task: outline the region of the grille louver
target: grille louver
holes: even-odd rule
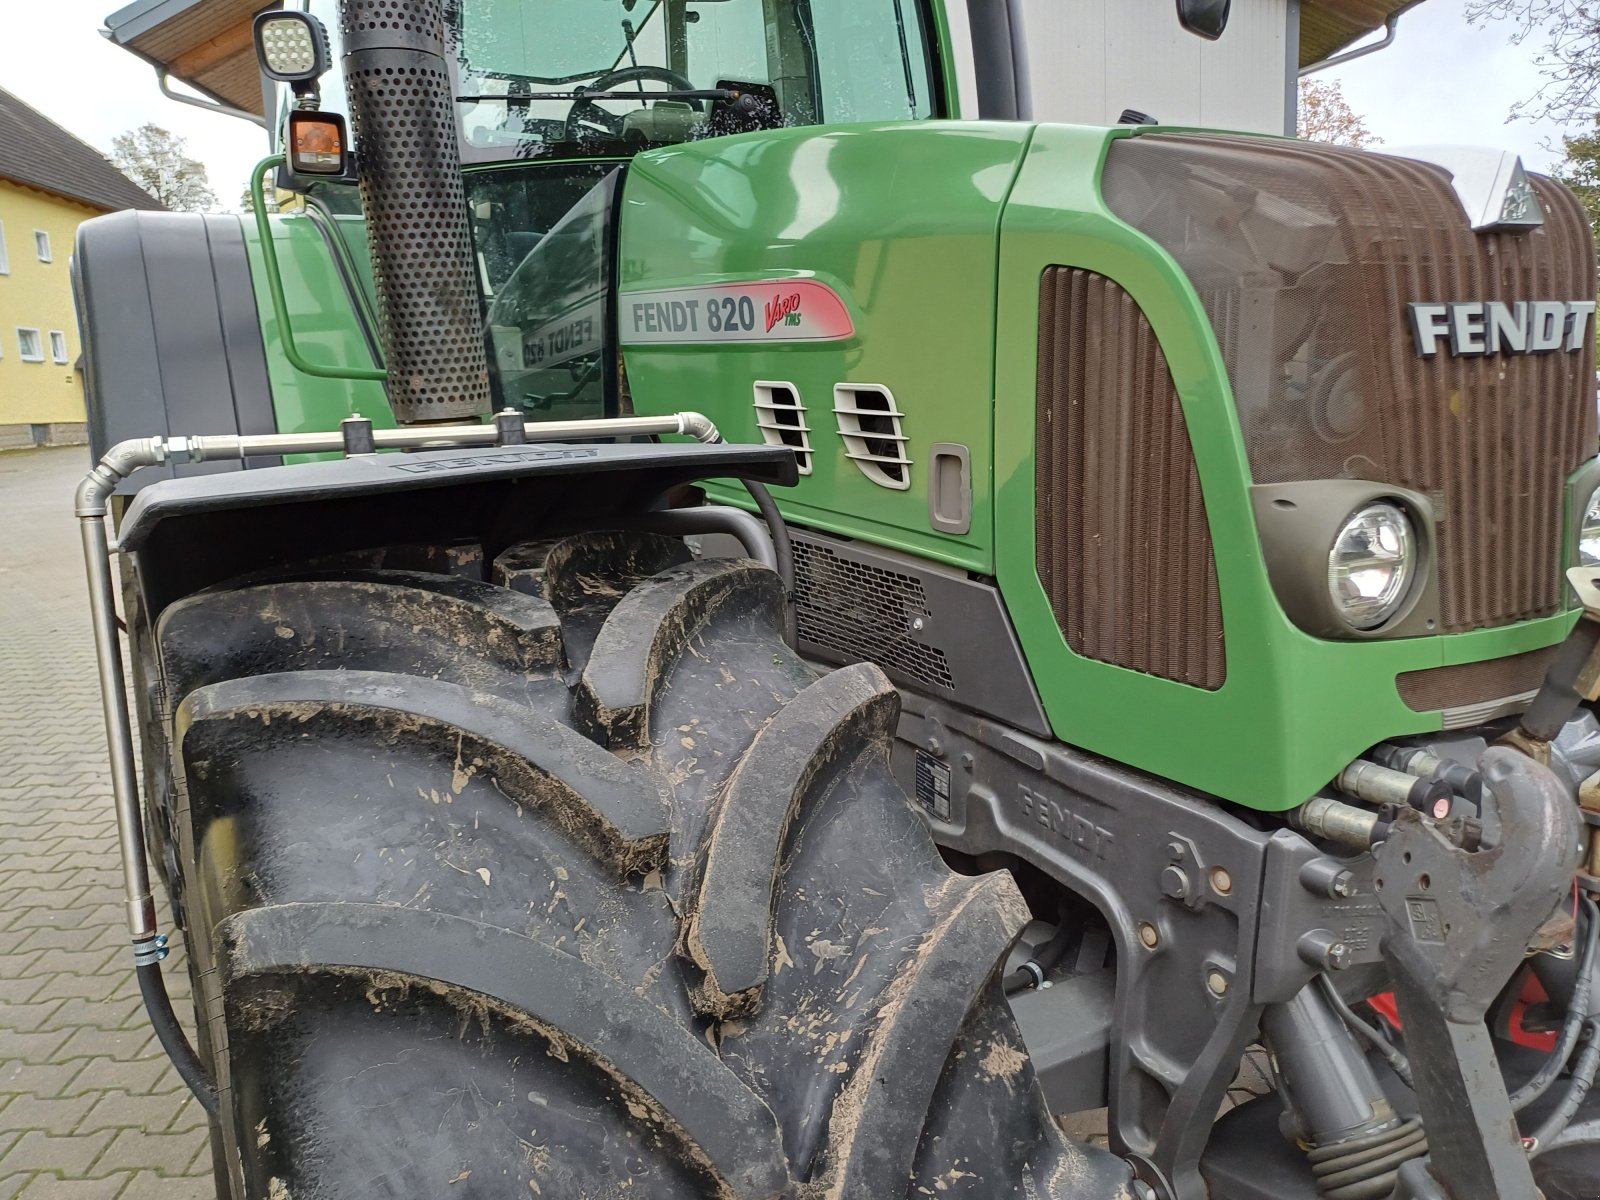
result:
[[[800,476],[811,475],[813,466],[813,453],[810,438],[811,431],[806,421],[806,410],[796,387],[790,383],[758,382],[755,386],[755,406],[759,428],[765,445],[789,447],[794,450]]]
[[[903,416],[888,389],[880,386],[840,384],[835,389],[835,411],[840,434],[845,443],[847,455],[870,481],[894,490],[908,490],[911,485],[911,460],[907,453],[908,438],[904,435]]]
[[[1036,504],[1037,569],[1070,649],[1084,657],[1208,690],[1218,690],[1226,680],[1226,652],[1216,565],[1198,471],[1176,385],[1150,323],[1133,298],[1113,281],[1090,271],[1054,266],[1044,271],[1041,290],[1037,407]]]

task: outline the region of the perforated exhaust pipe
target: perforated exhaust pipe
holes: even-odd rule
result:
[[[488,364],[469,219],[463,188],[441,0],[339,0],[344,49],[343,70],[357,155],[361,196],[377,291],[391,406],[399,423],[435,422],[489,414],[492,406]]]

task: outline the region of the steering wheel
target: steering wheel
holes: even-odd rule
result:
[[[631,83],[653,81],[666,84],[675,90],[698,90],[691,79],[666,67],[641,65],[616,70],[598,77],[592,84],[579,90],[601,92],[612,91]],[[606,111],[594,101],[581,96],[573,105],[566,118],[566,140],[573,141],[581,139],[581,125],[599,126],[615,137],[621,137],[626,117]],[[696,111],[705,112],[704,102],[696,98],[687,101]]]

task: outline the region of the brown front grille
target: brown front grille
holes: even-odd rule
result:
[[[1214,556],[1199,479],[1176,386],[1150,324],[1132,298],[1108,278],[1083,270],[1052,266],[1042,282],[1037,407],[1037,568],[1064,636],[1076,654],[1214,691],[1225,679],[1225,647]]]
[[[1504,658],[1404,673],[1396,677],[1399,694],[1408,707],[1419,712],[1431,712],[1487,703],[1527,694],[1539,688],[1558,647],[1550,647]]]
[[[1105,173],[1105,195],[1113,210],[1171,251],[1201,294],[1225,357],[1256,483],[1359,477],[1428,495],[1436,512],[1443,630],[1451,633],[1554,614],[1560,606],[1564,480],[1595,451],[1596,423],[1593,339],[1576,352],[1423,359],[1412,344],[1407,305],[1412,302],[1580,300],[1595,296],[1594,256],[1584,212],[1569,192],[1544,178],[1532,180],[1547,212],[1544,227],[1524,233],[1478,234],[1472,230],[1443,169],[1412,160],[1289,141],[1159,134],[1117,142]]]

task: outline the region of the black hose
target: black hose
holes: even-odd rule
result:
[[[1049,971],[1058,963],[1078,931],[1064,920],[1057,927],[1055,932],[1030,960],[1037,973],[1026,965],[1008,973],[1003,982],[1004,994],[1009,996],[1037,988],[1047,976]]]
[[[1600,1144],[1600,1118],[1592,1118],[1586,1121],[1571,1125],[1548,1143],[1540,1145],[1534,1153],[1539,1154],[1574,1147]]]
[[[137,964],[136,972],[140,989],[149,1018],[160,1042],[181,1078],[211,1118],[219,1116],[219,1104],[216,1086],[209,1073],[191,1046],[174,1013],[159,963],[151,962]]]
[[[1576,1059],[1573,1071],[1560,1101],[1532,1135],[1534,1143],[1534,1155],[1564,1132],[1588,1095],[1600,1070],[1600,1019],[1591,1018],[1584,1023],[1588,1034],[1588,1040]]]
[[[1521,1111],[1546,1093],[1570,1058],[1585,1020],[1588,1016],[1597,947],[1600,943],[1600,909],[1586,896],[1582,901],[1582,911],[1586,921],[1584,941],[1571,1002],[1557,1045],[1532,1078],[1510,1096],[1513,1111]]]
[[[1583,699],[1578,689],[1578,678],[1600,641],[1600,624],[1587,619],[1580,619],[1567,638],[1559,647],[1539,691],[1523,715],[1520,724],[1522,730],[1537,740],[1552,742],[1576,712]]]
[[[746,478],[744,483],[770,531],[785,599],[785,616],[784,639],[791,648],[797,647],[796,580],[792,542],[785,522],[768,489],[761,483]]]
[[[1378,1030],[1359,1017],[1326,975],[1318,976],[1319,982],[1326,997],[1352,1032],[1367,1042],[1383,1056],[1400,1079],[1408,1088],[1415,1088],[1409,1061],[1403,1053],[1389,1042]]]

